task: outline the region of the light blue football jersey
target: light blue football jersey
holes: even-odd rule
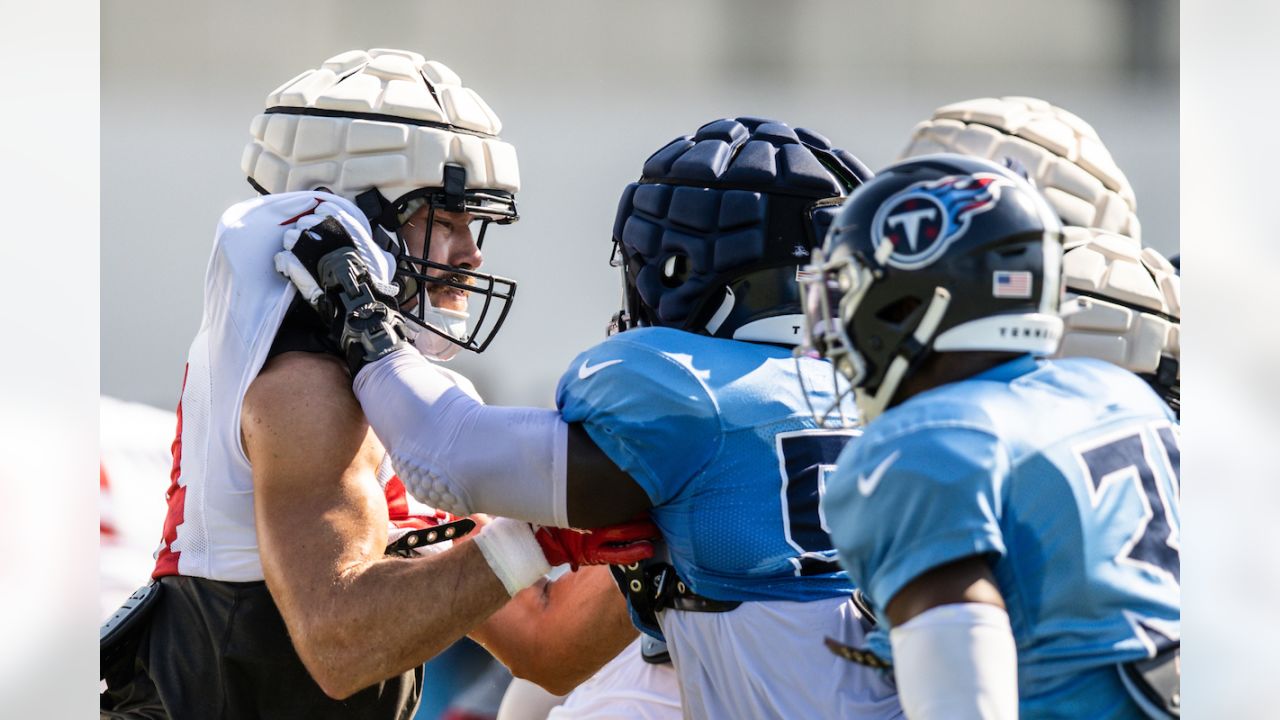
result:
[[[853,588],[837,561],[825,525],[822,500],[826,478],[843,448],[860,430],[824,430],[816,426],[798,378],[798,364],[786,348],[713,338],[666,328],[644,328],[618,334],[579,355],[558,384],[557,403],[565,422],[580,422],[597,445],[644,489],[653,503],[651,516],[665,537],[672,564],[694,592],[721,601],[776,600],[809,601],[849,594]],[[832,401],[833,376],[829,363],[804,357],[799,362],[815,406],[824,406]]]
[[[1018,651],[1018,678],[1022,718],[1142,718],[1120,683],[1115,664],[1150,656],[1179,637],[1180,598],[1179,428],[1171,411],[1138,376],[1093,359],[1039,360],[1026,356],[974,377],[927,391],[883,413],[841,457],[828,485],[827,515],[841,562],[874,603],[884,626],[870,644],[880,652],[887,646],[885,605],[909,581],[933,567],[974,554],[990,555],[997,584],[1005,598]]]

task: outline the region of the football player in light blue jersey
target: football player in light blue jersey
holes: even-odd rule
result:
[[[797,378],[823,387],[820,403],[835,399],[831,369],[823,362],[792,357],[804,324],[796,274],[829,225],[842,196],[870,176],[860,162],[814,133],[755,118],[716,121],[664,146],[645,163],[641,179],[624,190],[614,227],[615,263],[622,268],[624,298],[609,339],[579,355],[559,383],[556,402],[566,423],[580,423],[595,444],[645,491],[652,518],[663,532],[671,564],[643,564],[622,577],[638,626],[667,639],[688,717],[893,717],[900,713],[891,683],[874,670],[850,667],[814,650],[825,636],[860,636],[865,631],[823,526],[821,500],[825,475],[857,430],[817,428]]]
[[[789,385],[801,370],[830,382],[829,366],[808,359],[797,365],[790,350],[802,339],[803,319],[796,273],[826,231],[845,193],[871,176],[859,161],[814,133],[765,120],[744,118],[713,122],[664,146],[645,162],[641,179],[625,188],[615,222],[613,264],[622,268],[623,308],[615,317],[608,340],[578,355],[559,383],[556,402],[566,422],[582,424],[594,442],[644,489],[682,580],[702,594],[722,600],[806,600],[848,595],[850,588],[822,527],[818,499],[824,471],[858,430],[816,430],[804,393]]]
[[[1171,409],[1136,375],[1096,359],[1041,359],[1056,350],[1061,333],[1061,224],[1042,197],[1024,179],[987,160],[936,154],[894,164],[855,192],[842,208],[805,287],[810,340],[853,384],[866,431],[844,451],[827,484],[826,517],[835,546],[852,580],[870,596],[887,632],[903,707],[911,718],[1133,718],[1177,715],[1179,617],[1179,430]]]
[[[614,228],[614,261],[622,269],[624,296],[609,339],[577,356],[559,383],[556,401],[564,421],[581,425],[595,444],[646,492],[651,517],[663,532],[672,565],[644,564],[621,578],[640,628],[664,635],[679,675],[686,714],[693,717],[892,717],[900,713],[891,684],[878,672],[864,668],[854,673],[815,649],[825,636],[862,635],[863,626],[849,596],[853,588],[837,562],[823,525],[821,500],[826,473],[857,430],[818,428],[797,379],[824,388],[818,401],[830,405],[836,397],[829,365],[810,358],[794,359],[792,349],[802,337],[803,317],[796,275],[829,225],[842,195],[871,175],[858,161],[812,132],[757,118],[713,121],[663,147],[645,162],[641,179],[624,190]]]
[[[857,429],[823,429],[815,421],[808,402],[840,406],[833,371],[822,360],[792,356],[804,328],[797,273],[824,234],[845,194],[871,177],[866,166],[816,133],[760,118],[717,119],[665,145],[645,162],[641,179],[624,190],[613,233],[615,261],[623,270],[624,308],[614,319],[610,338],[576,358],[557,389],[557,411],[486,407],[458,392],[439,371],[402,345],[390,304],[343,285],[374,280],[332,250],[350,239],[307,237],[307,270],[348,313],[332,315],[334,334],[351,360],[356,393],[410,493],[461,515],[482,512],[547,524],[591,528],[649,513],[665,536],[670,563],[629,567],[620,575],[638,625],[667,640],[686,717],[826,717],[889,718],[902,716],[890,675],[842,661],[819,647],[825,637],[861,645],[869,624],[851,600],[852,588],[827,535],[822,500],[827,475]],[[458,428],[447,435],[422,434],[421,427]]]

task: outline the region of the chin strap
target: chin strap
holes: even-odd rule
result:
[[[338,343],[345,355],[353,379],[364,366],[376,361],[410,343],[403,318],[395,307],[385,301],[391,299],[379,297],[371,287],[367,267],[353,248],[342,248],[328,253],[320,259],[317,267],[320,284],[326,291],[326,301],[334,305],[334,318],[343,323]]]

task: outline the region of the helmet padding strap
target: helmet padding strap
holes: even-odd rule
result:
[[[466,190],[466,168],[459,165],[447,164],[443,168],[443,184],[445,199],[444,209],[454,212],[464,212],[466,208],[465,198]]]
[[[355,198],[356,205],[367,217],[371,225],[381,226],[389,231],[395,231],[399,225],[394,206],[375,187],[358,194]]]

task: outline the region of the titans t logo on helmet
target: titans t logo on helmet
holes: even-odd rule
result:
[[[936,180],[916,183],[889,197],[880,207],[873,219],[872,236],[877,251],[885,242],[893,243],[894,249],[887,262],[890,266],[906,269],[914,269],[927,266],[941,256],[949,245],[962,237],[969,228],[971,218],[996,206],[1002,186],[1010,186],[1008,179],[990,173],[978,173],[972,176],[949,176]]]

